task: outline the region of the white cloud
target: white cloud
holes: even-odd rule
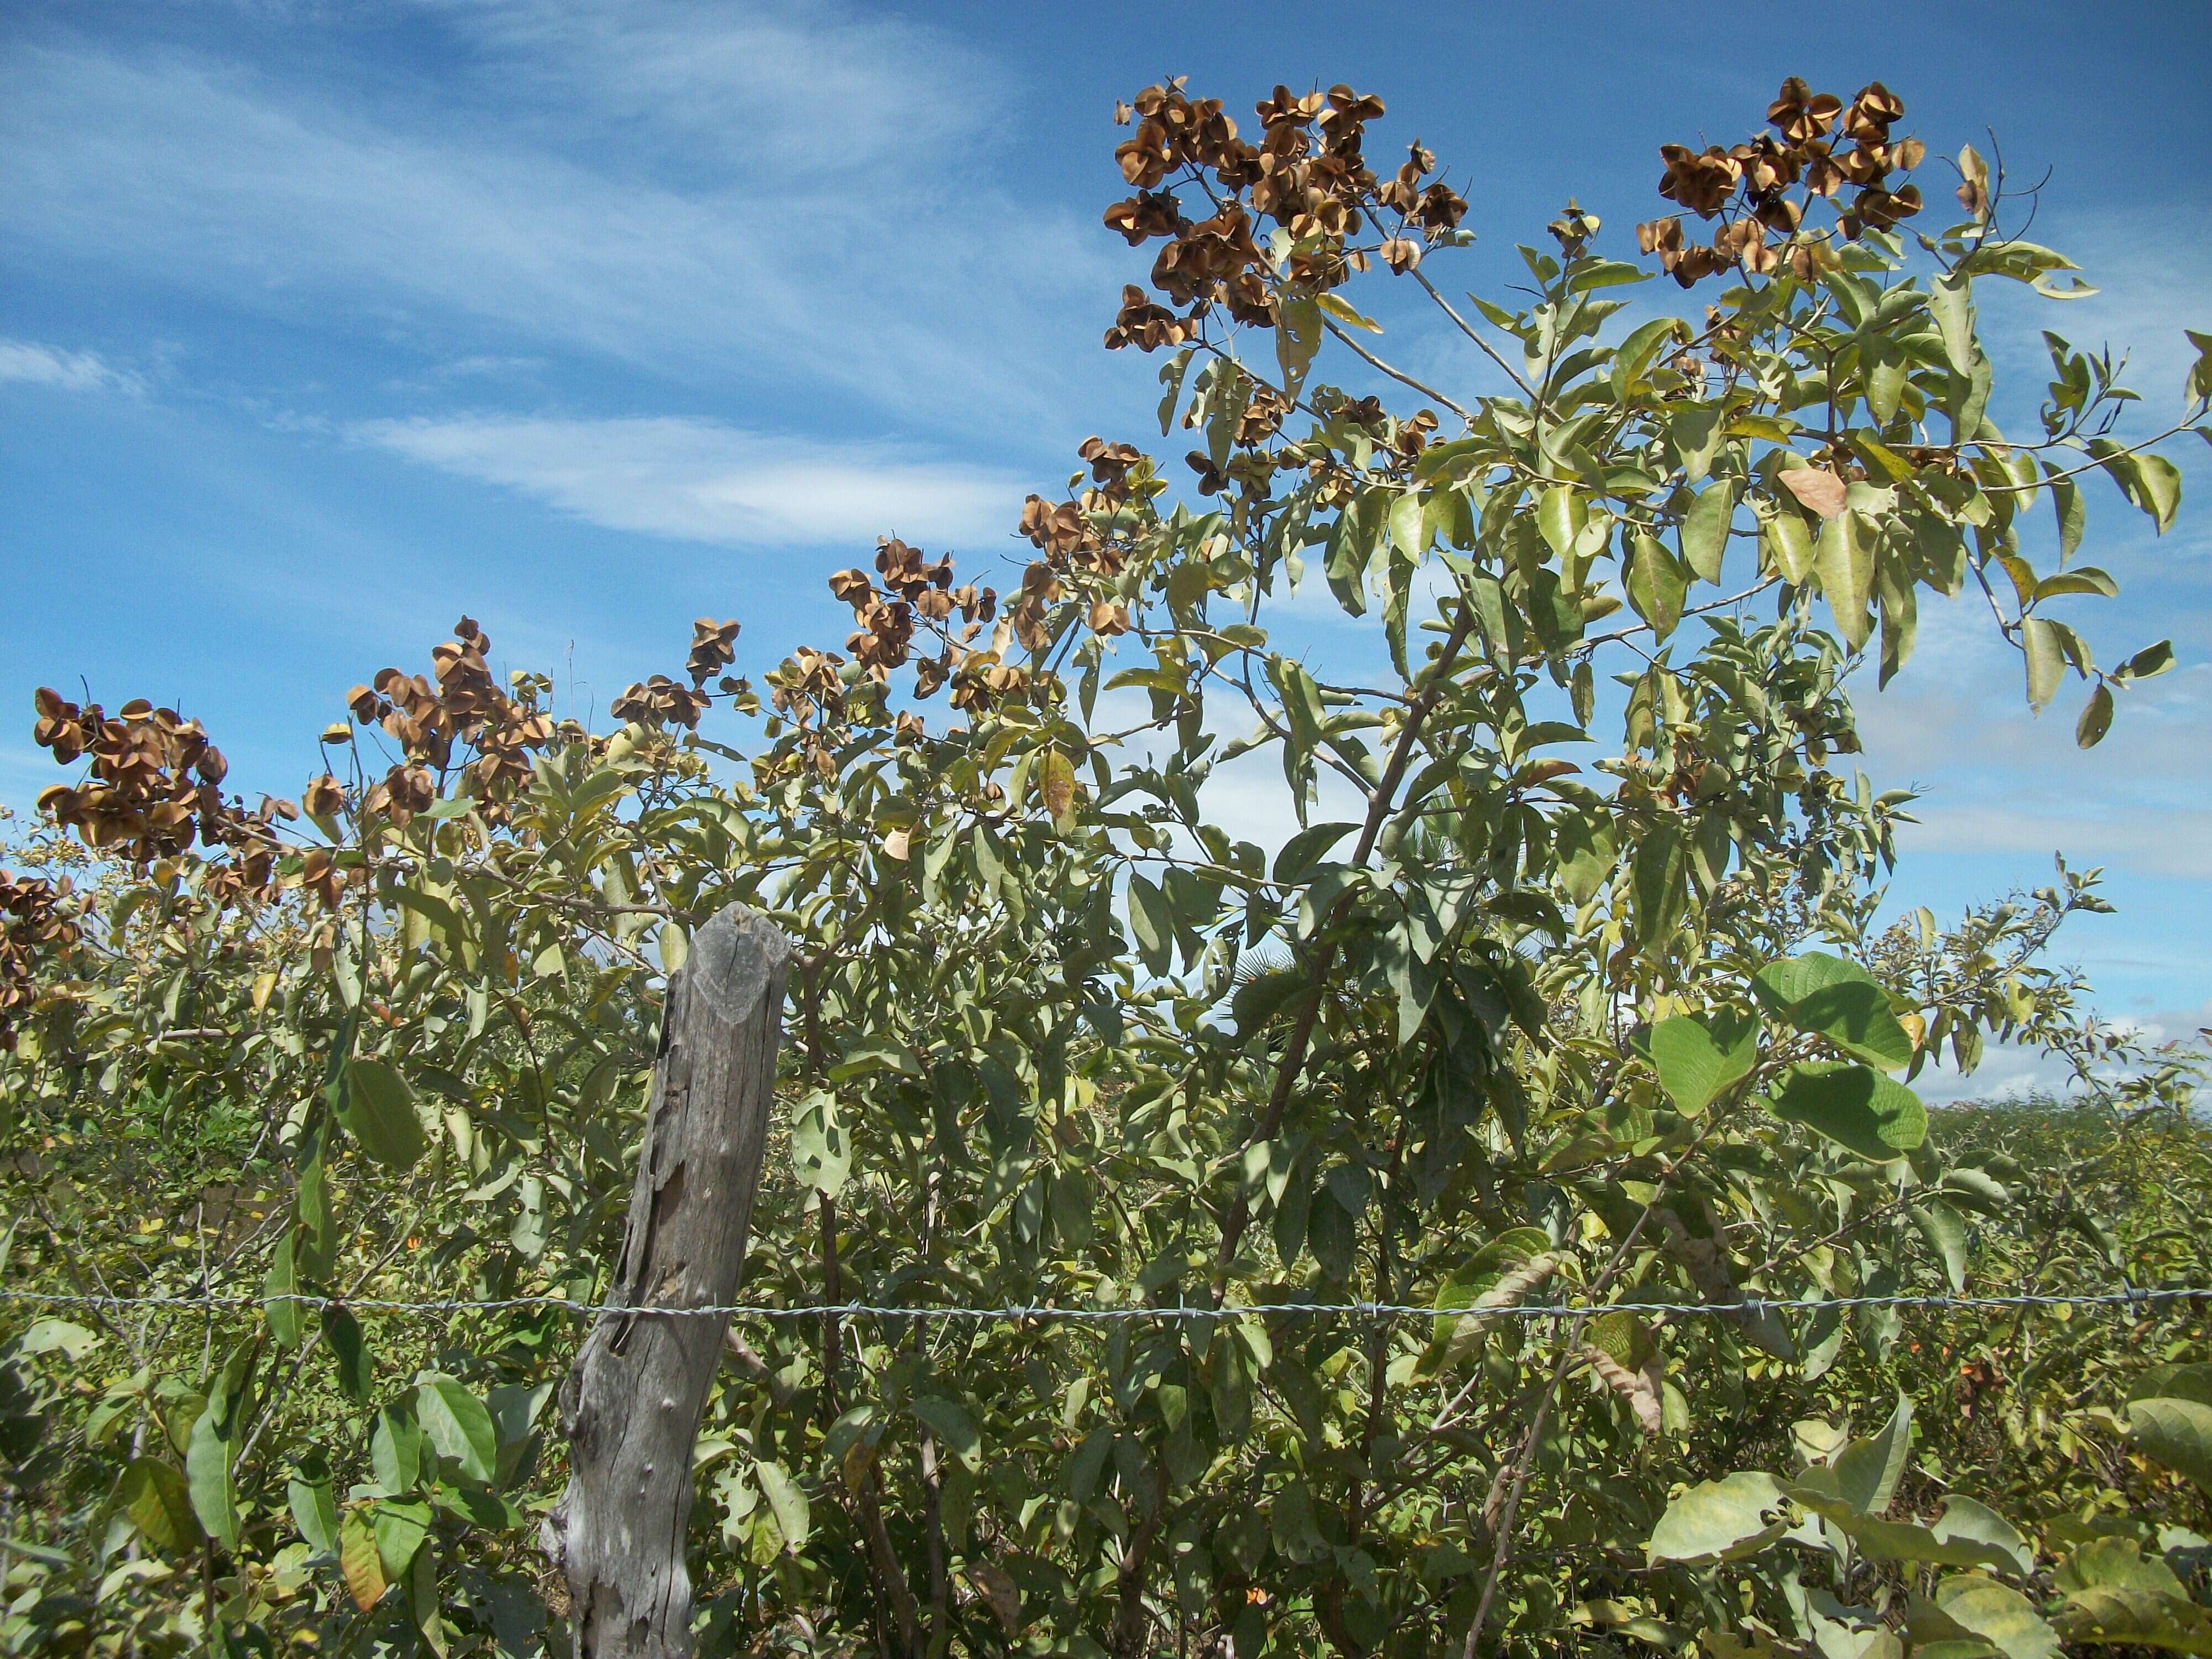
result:
[[[470,355],[592,356],[792,403],[826,390],[844,392],[933,428],[1036,435],[1074,372],[1095,372],[1095,317],[1065,297],[1087,283],[1109,305],[1119,266],[1087,213],[1032,210],[1006,198],[985,167],[993,107],[973,53],[927,28],[804,8],[773,18],[743,7],[561,8],[517,4],[442,13],[460,39],[436,87],[368,88],[156,47],[126,52],[76,40],[0,46],[0,142],[11,158],[0,219],[18,254],[157,279],[221,305],[325,324],[335,314],[445,355],[456,336]]]
[[[349,429],[355,439],[459,475],[513,489],[606,527],[730,546],[837,544],[868,546],[877,535],[894,533],[931,548],[1006,539],[1017,516],[1023,491],[1017,478],[975,467],[933,462],[886,446],[835,446],[757,434],[709,422],[669,418],[593,420],[487,417],[364,422]]]
[[[95,353],[63,349],[34,343],[0,338],[0,382],[22,382],[74,392],[120,391],[136,395],[143,390],[143,383],[137,374],[117,369]]]

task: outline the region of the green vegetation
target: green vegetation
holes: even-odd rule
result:
[[[1879,84],[1845,102],[1790,82],[1753,143],[1667,153],[1666,194],[1715,234],[1655,220],[1639,240],[1683,288],[1712,283],[1704,321],[1621,314],[1644,269],[1594,252],[1601,227],[1571,204],[1517,293],[1463,310],[1430,280],[1464,235],[1465,205],[1418,144],[1395,171],[1363,156],[1379,100],[1276,89],[1251,137],[1177,85],[1139,96],[1109,226],[1162,248],[1107,342],[1164,354],[1162,432],[1190,434],[1193,502],[1135,446],[1091,440],[1066,500],[1027,503],[1031,560],[1006,600],[898,540],[830,584],[855,615],[843,653],[797,648],[757,687],[731,675],[736,623],[699,622],[684,672],[629,688],[607,734],[550,717],[544,678],[493,678],[477,625],[352,691],[301,799],[245,805],[206,732],[171,710],[39,696],[37,740],[74,771],[9,848],[0,897],[6,1288],[173,1303],[0,1308],[7,1645],[13,1652],[529,1655],[563,1641],[562,1595],[534,1539],[563,1474],[557,1389],[584,1320],[526,1297],[597,1299],[621,1231],[664,992],[700,921],[732,902],[767,910],[794,940],[782,1098],[743,1294],[754,1305],[1205,1310],[1210,1320],[741,1320],[699,1432],[692,1563],[702,1653],[1631,1653],[2041,1659],[2063,1644],[2211,1652],[2212,1351],[2202,1300],[2106,1307],[1794,1306],[1798,1301],[2212,1286],[2212,1144],[2193,1108],[2201,1055],[2146,1049],[2084,1013],[2085,986],[2045,959],[2067,915],[2102,907],[2093,872],[1959,919],[1875,923],[1906,795],[1854,773],[1853,677],[1909,672],[1918,605],[1966,595],[2018,653],[2034,706],[2076,680],[2085,746],[2172,651],[2159,642],[2106,667],[2069,622],[2113,581],[2076,559],[2098,479],[2162,532],[2179,513],[2179,473],[2151,447],[2206,417],[2212,352],[2175,427],[2132,441],[2111,359],[2060,341],[2038,433],[1997,430],[1976,284],[2071,292],[2069,259],[2005,234],[2002,183],[1964,151],[1958,222],[1917,236],[1918,145]],[[1502,390],[1446,396],[1388,362],[1354,279],[1425,289]],[[1929,1113],[1913,1079],[2002,1039],[2061,1057],[2082,1103]],[[1373,629],[1373,684],[1324,683],[1269,631],[1302,579]],[[1279,767],[1300,828],[1273,856],[1209,817],[1207,780],[1247,755]],[[1402,416],[1322,378],[1336,362],[1415,399]],[[1364,1300],[1435,1310],[1391,1321],[1325,1310]]]

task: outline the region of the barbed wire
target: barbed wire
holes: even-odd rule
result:
[[[1865,1309],[1926,1309],[2010,1310],[2039,1307],[2147,1307],[2179,1301],[2212,1301],[2212,1287],[2126,1287],[2102,1292],[1991,1294],[1885,1294],[1837,1297],[1744,1297],[1732,1302],[1553,1302],[1431,1306],[1372,1302],[1158,1305],[1088,1308],[1048,1304],[1006,1304],[994,1307],[883,1305],[862,1303],[781,1305],[754,1304],[623,1306],[549,1295],[475,1299],[410,1301],[301,1293],[133,1296],[0,1289],[0,1302],[119,1310],[157,1307],[202,1310],[289,1304],[305,1308],[384,1314],[483,1312],[556,1309],[601,1317],[805,1320],[827,1316],[918,1321],[1114,1322],[1131,1321],[1218,1322],[1257,1316],[1532,1320],[1585,1318],[1607,1314],[1729,1317],[1766,1313]]]

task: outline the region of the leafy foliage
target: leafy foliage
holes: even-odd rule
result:
[[[542,677],[495,683],[479,626],[353,690],[300,803],[226,798],[220,752],[173,711],[40,700],[39,741],[88,771],[13,849],[0,967],[11,1285],[174,1300],[15,1321],[0,1370],[12,1650],[538,1652],[566,1616],[531,1535],[561,1476],[553,1395],[580,1322],[608,1275],[665,987],[702,919],[732,901],[766,909],[796,940],[785,1097],[744,1293],[758,1305],[1202,1310],[1210,1319],[741,1322],[697,1440],[695,1561],[704,1651],[1381,1653],[1594,1649],[2040,1656],[2063,1641],[2203,1649],[2208,1348],[2201,1304],[2149,1302],[2118,1321],[2050,1310],[1777,1309],[1793,1299],[2212,1282],[2197,1059],[2100,1027],[2042,955],[2065,916],[2103,908],[2092,872],[1939,926],[1875,924],[1905,794],[1836,769],[1858,747],[1847,686],[1869,654],[1886,683],[1911,657],[1920,598],[1979,590],[2040,708],[2070,671],[2091,688],[2078,734],[2094,744],[2166,645],[2102,668],[2058,603],[2112,588],[2077,552],[2096,471],[2163,531],[2179,507],[2171,464],[2118,436],[2113,365],[2059,342],[2039,437],[1997,431],[1973,285],[2014,279],[2060,298],[2066,259],[2001,233],[2002,179],[1963,152],[1962,223],[1906,241],[1919,148],[1879,84],[1845,103],[1790,82],[1753,143],[1667,154],[1668,197],[1719,227],[1710,249],[1662,220],[1641,239],[1680,282],[1728,278],[1708,314],[1613,328],[1643,270],[1592,252],[1597,222],[1570,204],[1519,301],[1462,316],[1429,280],[1467,211],[1419,143],[1386,179],[1363,156],[1377,99],[1276,89],[1249,143],[1216,101],[1155,86],[1135,100],[1113,228],[1164,246],[1106,343],[1166,352],[1161,429],[1194,434],[1192,501],[1135,445],[1091,439],[1066,499],[1024,507],[1033,557],[1002,599],[899,540],[830,583],[855,614],[844,653],[800,647],[755,686],[732,675],[737,623],[701,619],[684,671],[627,690],[609,735],[550,718]],[[1428,295],[1509,387],[1455,401],[1386,363],[1345,289],[1376,266]],[[1940,1054],[1970,1070],[1992,1036],[2063,1055],[2087,1103],[2063,1110],[1931,1115],[1910,1085]],[[1374,618],[1376,684],[1327,684],[1269,633],[1286,592],[1316,574],[1349,617]],[[1209,816],[1208,781],[1259,755],[1279,767],[1298,827],[1273,858]],[[1321,379],[1326,344],[1420,404],[1402,417]],[[2057,562],[2030,563],[2028,511],[2050,494]],[[1395,1323],[1328,1310],[1357,1300],[1434,1310]],[[1314,823],[1324,775],[1357,819]]]

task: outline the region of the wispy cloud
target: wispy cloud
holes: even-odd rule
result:
[[[735,386],[791,411],[825,392],[940,428],[1035,437],[1077,362],[1091,373],[1091,317],[1063,303],[1071,284],[1094,281],[1105,304],[1117,267],[1087,215],[1031,211],[1008,199],[979,161],[989,146],[989,79],[970,52],[926,27],[804,7],[776,17],[744,7],[507,5],[439,10],[467,49],[451,54],[461,79],[420,101],[164,46],[131,52],[63,36],[0,48],[9,95],[0,115],[12,175],[0,217],[19,250],[161,278],[228,307],[322,322],[331,309],[425,343],[466,335],[474,355],[599,358],[701,386]]]
[[[74,351],[29,342],[0,338],[0,382],[22,382],[81,393],[114,391],[137,395],[144,390],[143,379],[135,373],[117,368],[97,354],[88,351]]]
[[[669,418],[596,420],[484,417],[367,422],[349,429],[355,439],[458,475],[512,489],[608,528],[736,547],[871,544],[877,535],[893,533],[933,546],[1004,540],[1018,514],[1021,484],[1013,475],[923,459],[889,446],[835,446],[756,434],[709,422]]]

